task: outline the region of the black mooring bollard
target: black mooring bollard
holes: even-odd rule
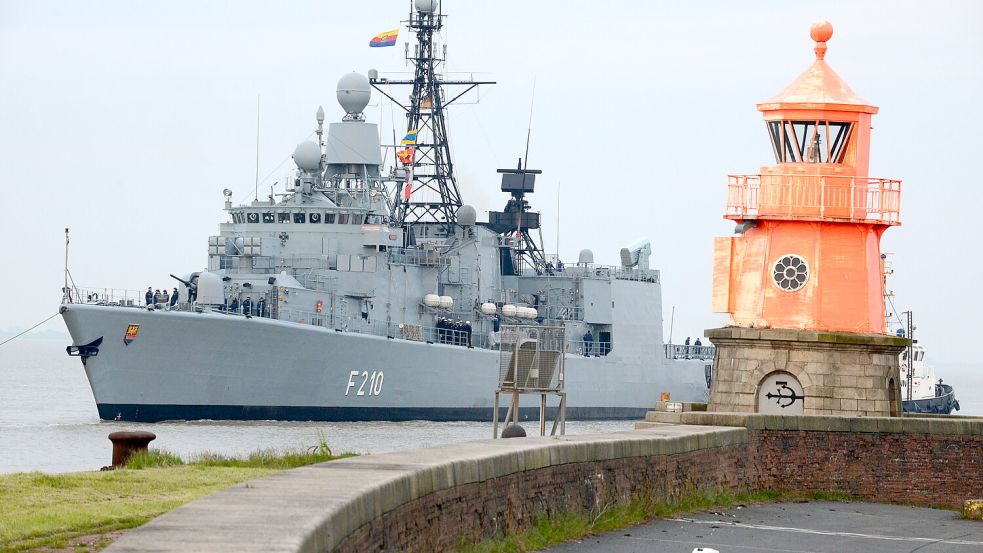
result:
[[[122,467],[133,453],[148,450],[148,444],[156,438],[156,434],[145,431],[121,431],[109,434],[108,438],[113,443],[112,462],[111,468],[115,469]]]
[[[526,437],[526,433],[523,427],[517,424],[510,424],[504,428],[501,437],[504,438],[509,438]]]

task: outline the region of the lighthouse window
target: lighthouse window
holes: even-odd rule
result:
[[[302,224],[306,222],[306,217],[305,213],[301,212],[298,212],[293,214],[293,222]]]
[[[263,212],[262,217],[263,223],[274,223],[275,221],[274,214],[271,212]]]
[[[845,122],[813,121],[785,121],[767,121],[772,147],[778,163],[842,163],[850,135],[851,123]]]
[[[808,278],[809,274],[808,266],[803,258],[797,255],[789,254],[780,258],[774,263],[773,270],[773,278],[776,285],[781,289],[788,292],[793,292],[798,290],[804,285]]]
[[[290,214],[286,212],[278,212],[277,215],[277,222],[280,223],[289,223],[290,221]]]

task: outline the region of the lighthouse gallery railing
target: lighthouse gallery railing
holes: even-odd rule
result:
[[[753,219],[761,217],[780,219],[821,220],[832,220],[875,223],[891,225],[899,225],[900,197],[900,180],[864,177],[775,174],[759,175],[729,175],[728,180],[728,192],[726,217],[733,219]]]

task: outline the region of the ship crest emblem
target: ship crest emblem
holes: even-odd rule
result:
[[[140,326],[139,324],[131,324],[127,326],[127,328],[123,340],[124,345],[128,346],[137,338]]]

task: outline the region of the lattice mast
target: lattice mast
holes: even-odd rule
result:
[[[415,68],[413,80],[393,80],[370,75],[370,82],[374,88],[406,112],[407,132],[417,131],[416,144],[404,146],[415,148],[413,161],[407,164],[407,183],[410,187],[410,194],[407,200],[403,186],[396,186],[393,195],[391,219],[399,224],[428,223],[445,223],[448,229],[456,222],[456,212],[463,204],[454,173],[454,166],[449,143],[445,114],[447,107],[480,84],[495,84],[491,81],[445,80],[440,71],[446,57],[446,45],[442,54],[438,54],[434,36],[443,28],[445,16],[435,0],[415,0],[412,5],[409,20],[405,22],[408,29],[416,34],[417,41],[412,50],[407,46],[406,58]],[[413,87],[407,104],[398,100],[382,87],[392,85],[407,85]],[[465,87],[446,100],[445,88],[451,86]]]

